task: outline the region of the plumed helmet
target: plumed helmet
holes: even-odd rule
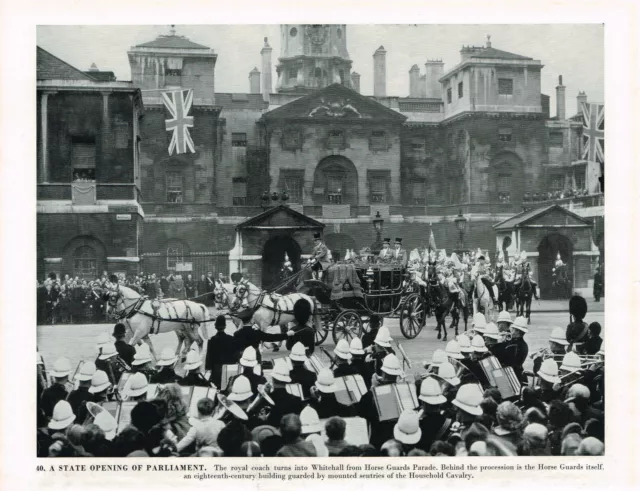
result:
[[[574,295],[569,302],[569,310],[571,315],[578,319],[582,320],[586,316],[587,310],[587,305],[586,300],[582,297],[578,295]]]

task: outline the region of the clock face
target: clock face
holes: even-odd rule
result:
[[[294,28],[291,28],[290,32],[290,36],[292,37],[296,37],[297,33],[298,33],[297,28],[293,27]]]

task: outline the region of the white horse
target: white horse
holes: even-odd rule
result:
[[[293,314],[293,308],[296,302],[301,299],[307,300],[311,307],[311,315],[316,329],[321,329],[321,321],[315,299],[309,295],[298,293],[284,295],[266,292],[249,282],[236,285],[225,285],[232,310],[242,310],[243,306],[254,311],[251,322],[259,326],[261,330],[266,331],[271,327],[287,325],[295,320]]]
[[[204,344],[203,337],[208,338],[207,324],[210,320],[209,311],[205,305],[186,300],[163,301],[157,300],[152,300],[142,296],[130,288],[118,284],[104,292],[103,296],[107,302],[107,314],[124,323],[134,333],[128,344],[135,345],[143,341],[149,346],[152,356],[157,359],[149,335],[175,331],[179,341],[176,351],[176,355],[180,353],[180,349],[185,338],[189,341],[185,345],[185,355],[191,345],[196,342],[201,352]]]
[[[485,284],[484,284],[480,275],[476,275],[475,282],[475,295],[473,301],[473,310],[474,314],[481,310],[484,315],[487,323],[491,321],[490,314],[494,306],[491,296],[488,289]]]

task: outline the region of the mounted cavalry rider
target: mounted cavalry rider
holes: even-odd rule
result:
[[[515,287],[516,291],[519,289],[522,284],[524,274],[529,263],[527,263],[527,255],[526,251],[522,251],[519,257],[516,261],[516,271],[514,287]],[[528,275],[528,276],[533,292],[534,298],[538,299],[537,292],[537,282],[533,279],[530,269]]]
[[[314,248],[311,260],[312,266],[311,268],[313,273],[314,279],[322,280],[323,272],[325,270],[331,265],[329,250],[322,240],[320,232],[316,232],[314,235]]]
[[[566,279],[567,277],[567,267],[565,263],[561,259],[560,253],[558,253],[555,263],[555,267],[552,270],[553,276],[556,281],[561,278]]]
[[[410,252],[409,257],[409,264],[418,269],[423,268],[427,263],[429,259],[427,250],[426,246],[422,245],[415,249]]]
[[[472,274],[477,275],[481,280],[483,282],[489,293],[493,302],[496,302],[495,294],[493,288],[494,283],[490,277],[489,270],[489,266],[486,262],[485,256],[481,252],[476,259],[476,263],[473,270],[472,269]]]

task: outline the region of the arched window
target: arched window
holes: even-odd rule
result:
[[[74,275],[84,279],[94,279],[98,276],[97,259],[97,255],[95,249],[89,246],[82,246],[75,249],[73,256],[73,265]]]

